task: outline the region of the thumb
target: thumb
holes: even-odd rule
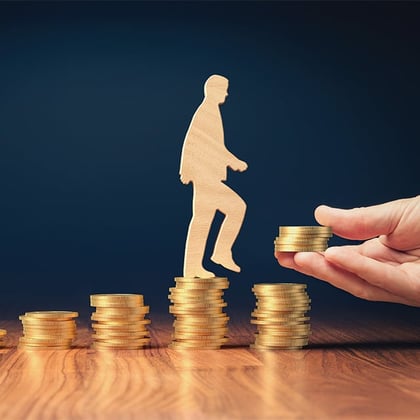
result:
[[[403,208],[397,203],[404,200],[399,200],[387,203],[368,207],[355,208],[347,210],[329,207],[324,205],[319,206],[315,211],[315,219],[322,225],[331,226],[334,233],[344,238],[350,239],[361,240],[369,239],[381,235],[387,235],[392,233],[397,226],[402,216]]]

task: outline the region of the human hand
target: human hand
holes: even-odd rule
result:
[[[398,200],[375,206],[345,210],[320,205],[315,211],[315,218],[322,225],[331,226],[336,235],[349,239],[366,241],[360,245],[331,247],[323,253],[307,252],[292,253],[276,252],[275,255],[280,265],[290,268],[325,281],[358,297],[373,301],[383,301],[401,303],[414,306],[420,306],[420,196]]]

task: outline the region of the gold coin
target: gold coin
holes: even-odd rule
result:
[[[180,307],[188,307],[192,306],[199,307],[226,307],[227,303],[223,300],[207,301],[198,301],[200,300],[192,301],[171,300],[171,304],[176,305]]]
[[[257,304],[256,309],[262,312],[267,311],[277,312],[279,313],[302,312],[306,312],[310,310],[311,306],[308,304],[303,304],[298,306],[296,305],[291,306],[267,305],[261,304]]]
[[[194,325],[194,324],[187,325],[177,324],[174,327],[175,331],[193,333],[204,334],[208,333],[212,334],[216,334],[229,331],[228,330],[228,326],[223,324],[210,326],[198,324]]]
[[[277,242],[274,244],[274,248],[276,249],[291,248],[305,248],[324,249],[328,247],[328,243],[325,241],[315,242],[317,241],[312,241],[310,242]]]
[[[282,326],[275,329],[276,328],[266,329],[259,329],[258,327],[258,332],[254,334],[257,334],[255,335],[268,336],[278,336],[285,335],[293,333],[297,334],[300,333],[306,333],[310,332],[310,324],[302,324],[300,325],[286,326]]]
[[[168,291],[172,294],[190,296],[194,297],[195,296],[204,296],[223,295],[225,290],[221,289],[214,288],[208,289],[192,289],[184,288],[178,286],[174,287],[170,287]]]
[[[257,306],[254,309],[255,316],[262,317],[266,316],[290,318],[295,318],[300,317],[307,316],[306,311],[299,308],[292,307],[286,311],[285,308],[271,308],[267,309],[267,308],[262,309]]]
[[[275,331],[280,331],[293,330],[291,329],[298,330],[298,329],[303,330],[305,329],[310,330],[310,325],[312,324],[300,322],[302,323],[296,322],[298,323],[281,323],[263,324],[258,327],[258,331],[264,332],[262,331],[269,333],[270,331],[274,332]]]
[[[306,237],[296,236],[292,237],[288,236],[283,236],[285,237],[279,237],[277,238],[272,242],[276,245],[292,244],[303,245],[320,245],[328,243],[329,238],[327,237],[321,237],[317,236],[311,237]]]
[[[253,285],[253,290],[260,291],[266,291],[264,292],[270,291],[270,292],[278,290],[281,291],[288,290],[286,291],[295,290],[304,290],[308,287],[307,286],[306,284],[296,283],[258,283]]]
[[[222,313],[214,314],[195,314],[193,317],[188,314],[185,315],[183,314],[176,315],[176,320],[181,323],[182,322],[191,323],[210,324],[224,321],[228,321],[230,319],[227,315],[226,313],[220,312]]]
[[[16,347],[21,350],[30,351],[46,351],[65,350],[70,350],[72,346],[66,346],[68,345],[62,346],[61,345],[55,346],[35,346],[24,344],[20,344]]]
[[[175,282],[180,283],[186,282],[187,283],[203,283],[203,284],[207,283],[211,283],[211,284],[219,282],[224,282],[228,281],[227,277],[211,277],[207,278],[195,277],[175,277]]]
[[[94,334],[93,337],[95,340],[95,342],[99,342],[101,344],[116,345],[120,345],[129,344],[133,345],[137,344],[138,345],[145,344],[149,342],[150,342],[150,338],[146,338],[142,337],[140,338],[136,337],[130,338],[118,338],[110,337],[105,338],[101,336],[98,336]]]
[[[275,249],[276,252],[324,252],[328,248],[327,246],[323,247],[308,247],[288,246],[276,246]]]
[[[68,311],[35,311],[31,312],[26,312],[24,316],[25,316],[25,318],[37,319],[60,320],[65,320],[75,318],[79,316],[78,312]],[[21,319],[21,317],[18,318]]]
[[[28,329],[40,330],[47,331],[71,331],[76,330],[76,326],[75,322],[66,324],[60,323],[54,324],[49,324],[45,325],[44,323],[35,323],[27,322],[23,321],[22,324],[23,328]]]
[[[143,295],[139,294],[95,294],[90,296],[90,302],[91,306],[98,307],[135,307],[144,305],[143,299]]]
[[[263,294],[261,293],[254,293],[257,299],[257,301],[261,301],[270,300],[271,298],[276,299],[305,299],[309,298],[309,296],[306,292],[302,293],[294,293],[276,292]]]
[[[283,235],[274,239],[273,243],[278,245],[285,244],[327,244],[332,235],[328,235],[322,236],[323,235],[306,236],[298,235],[290,236],[292,235],[287,236]]]
[[[199,302],[207,303],[205,302],[211,303],[224,302],[224,301],[223,297],[219,296],[210,296],[206,295],[200,296],[192,296],[194,297],[183,295],[169,295],[169,300],[172,301],[178,301],[182,303],[201,303]]]
[[[177,302],[170,306],[171,307],[175,308],[190,309],[199,309],[197,310],[205,309],[218,308],[222,308],[227,306],[227,302],[219,303],[208,303],[204,302],[190,303],[179,303]]]
[[[305,312],[309,310],[308,308],[310,307],[310,303],[303,304],[289,305],[272,304],[266,305],[268,304],[262,304],[258,303],[256,306],[255,310],[261,312],[261,313],[266,312],[271,312],[272,314],[284,312],[286,311],[299,313],[300,312]]]
[[[301,320],[296,320],[288,321],[290,320],[283,321],[285,320],[280,320],[270,323],[265,324],[261,324],[258,328],[261,330],[276,330],[285,327],[291,327],[301,325],[309,326],[312,325],[306,321],[308,320],[305,319]],[[271,319],[261,319],[264,321],[271,321]]]
[[[302,235],[281,235],[283,236],[276,237],[273,244],[290,243],[327,243],[332,236],[333,235],[308,235],[306,236]]]
[[[43,323],[33,322],[22,321],[22,324],[23,328],[50,331],[67,331],[76,330],[76,324],[75,322],[63,323],[64,322],[53,323],[51,322],[47,324]]]
[[[264,351],[283,350],[300,350],[304,347],[300,346],[276,346],[274,347],[270,346],[266,346],[255,344],[251,344],[250,347],[251,349],[260,351]]]
[[[91,325],[95,325],[96,328],[100,328],[101,325],[105,327],[105,326],[109,328],[114,327],[120,327],[124,328],[128,326],[133,328],[137,327],[137,328],[151,323],[151,320],[148,319],[131,321],[123,320],[109,320],[103,321],[102,319],[100,320],[94,320],[97,322]]]
[[[279,234],[292,232],[290,233],[301,232],[327,232],[332,233],[332,227],[318,225],[316,226],[279,226]]]
[[[169,296],[169,300],[174,303],[186,304],[191,303],[195,304],[196,303],[200,303],[213,304],[222,303],[226,302],[221,298],[219,297],[217,298],[204,298],[206,297],[201,298],[181,297],[177,297]]]
[[[92,328],[96,333],[121,334],[128,334],[126,335],[133,334],[148,333],[148,330],[145,325],[144,325],[140,327],[136,326],[137,327],[126,326],[120,327],[122,326],[115,327],[117,326],[110,326],[99,324],[101,325],[99,325],[95,323],[93,325],[92,323]]]
[[[191,279],[181,278],[176,278],[175,280],[177,289],[180,285],[182,289],[184,287],[188,287],[191,285],[199,285],[207,287],[210,286],[214,286],[212,287],[228,284],[229,282],[227,278],[216,278],[212,279],[196,278]]]
[[[130,334],[124,333],[111,333],[107,331],[99,331],[94,334],[92,334],[92,338],[96,340],[100,340],[119,339],[128,341],[132,339],[139,339],[150,338],[150,333],[147,331],[142,332],[133,334],[131,332]]]
[[[301,343],[307,343],[309,339],[307,335],[301,336],[260,336],[256,335],[255,342],[256,343],[268,345],[271,343],[275,343],[276,345],[280,344],[281,345],[287,343],[285,344],[294,345],[305,345]]]
[[[214,347],[219,348],[227,342],[227,341],[223,342],[219,341],[215,342],[210,342],[200,341],[196,342],[190,341],[183,341],[176,340],[172,341],[172,345],[174,345],[174,347],[181,348],[189,348],[206,349],[210,349]]]
[[[211,334],[206,334],[188,333],[175,331],[172,335],[172,338],[176,340],[183,341],[187,340],[208,341],[216,341],[224,338],[226,334],[217,334],[209,335]]]
[[[96,309],[96,313],[101,314],[106,314],[127,315],[133,315],[144,314],[149,313],[150,307],[148,306],[140,306],[136,307],[97,307]]]
[[[69,345],[73,342],[73,338],[67,339],[66,337],[65,339],[59,338],[36,338],[28,337],[24,336],[26,337],[21,337],[19,338],[19,342],[26,345]]]
[[[283,322],[301,320],[301,318],[308,318],[307,311],[293,311],[287,312],[283,310],[281,311],[275,310],[277,311],[272,311],[264,310],[264,311],[256,309],[252,314],[257,319],[262,320],[275,319],[279,321],[285,321]]]
[[[251,320],[251,324],[260,325],[281,325],[285,323],[285,321],[281,319],[271,318],[273,319],[253,319]]]
[[[205,326],[199,324],[179,325],[174,325],[174,329],[175,331],[184,332],[193,332],[202,333],[209,332],[220,333],[224,331],[226,332],[228,331],[228,327],[227,323],[223,323],[221,324],[217,324],[213,326],[209,327],[205,327]]]
[[[195,309],[191,308],[184,308],[177,306],[172,306],[169,306],[169,312],[176,315],[178,314],[183,315],[192,315],[190,316],[199,315],[203,315],[211,317],[212,315],[216,316],[220,316],[223,312],[223,308],[204,308],[200,309],[200,308]]]
[[[33,331],[24,330],[23,333],[25,337],[29,337],[36,338],[40,337],[63,338],[73,338],[76,336],[76,332],[66,333],[56,333]]]
[[[105,324],[113,323],[121,325],[124,325],[133,323],[137,323],[145,321],[149,321],[143,316],[129,317],[113,317],[99,316],[94,313],[91,316],[91,320],[97,322]]]
[[[193,296],[191,297],[200,296],[210,296],[221,295],[225,294],[224,289],[216,288],[212,288],[208,289],[204,288],[199,289],[195,289],[183,288],[178,286],[176,287],[171,287],[169,288],[169,292],[174,295]]]
[[[72,325],[76,325],[76,323],[74,319],[54,319],[42,318],[30,317],[23,315],[22,315],[18,317],[22,322],[22,324],[27,324],[43,326],[47,327],[51,326],[52,327],[58,326],[59,327],[64,327]]]
[[[229,288],[229,283],[224,283],[226,284],[212,285],[208,285],[196,284],[177,286],[176,289],[181,293],[185,293],[191,291],[202,291],[200,292],[207,295],[207,291],[217,291],[224,290]]]
[[[278,304],[282,305],[289,304],[299,304],[310,303],[311,299],[307,296],[297,297],[289,297],[291,298],[283,297],[275,297],[273,296],[269,298],[268,297],[260,298],[258,299],[258,303],[265,304]]]

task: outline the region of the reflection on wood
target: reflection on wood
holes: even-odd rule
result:
[[[75,348],[69,351],[22,351],[15,348],[20,331],[18,322],[0,322],[0,328],[9,329],[8,347],[0,350],[0,419],[29,419],[70,418],[86,419],[165,418],[173,419],[186,418],[299,418],[384,417],[413,418],[418,417],[420,377],[420,327],[414,323],[380,321],[360,323],[353,322],[338,324],[314,322],[311,349],[297,351],[255,352],[246,347],[252,339],[254,329],[247,318],[233,318],[230,346],[219,351],[191,351],[177,352],[165,348],[170,341],[171,325],[167,320],[154,320],[152,330],[152,347],[138,351],[96,352],[87,348],[92,339],[87,328],[80,329]]]

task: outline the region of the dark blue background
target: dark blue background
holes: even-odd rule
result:
[[[376,310],[410,311],[391,305],[363,303],[330,286],[279,267],[273,256],[273,242],[278,226],[314,224],[313,210],[321,202],[343,207],[367,205],[419,194],[420,6],[415,3],[220,3],[99,3],[18,3],[0,3],[0,205],[1,311],[16,312],[39,308],[76,307],[88,309],[88,294],[96,292],[141,292],[152,307],[166,309],[168,288],[182,271],[183,247],[190,216],[191,189],[179,183],[178,168],[183,139],[192,115],[202,99],[202,85],[209,74],[218,73],[230,78],[230,95],[222,110],[227,148],[249,163],[249,170],[241,174],[230,172],[228,182],[248,203],[248,213],[233,253],[244,271],[238,276],[206,262],[206,267],[230,278],[232,284],[226,296],[231,308],[251,311],[254,300],[250,288],[254,282],[308,281],[315,311],[352,310],[368,305]]]

